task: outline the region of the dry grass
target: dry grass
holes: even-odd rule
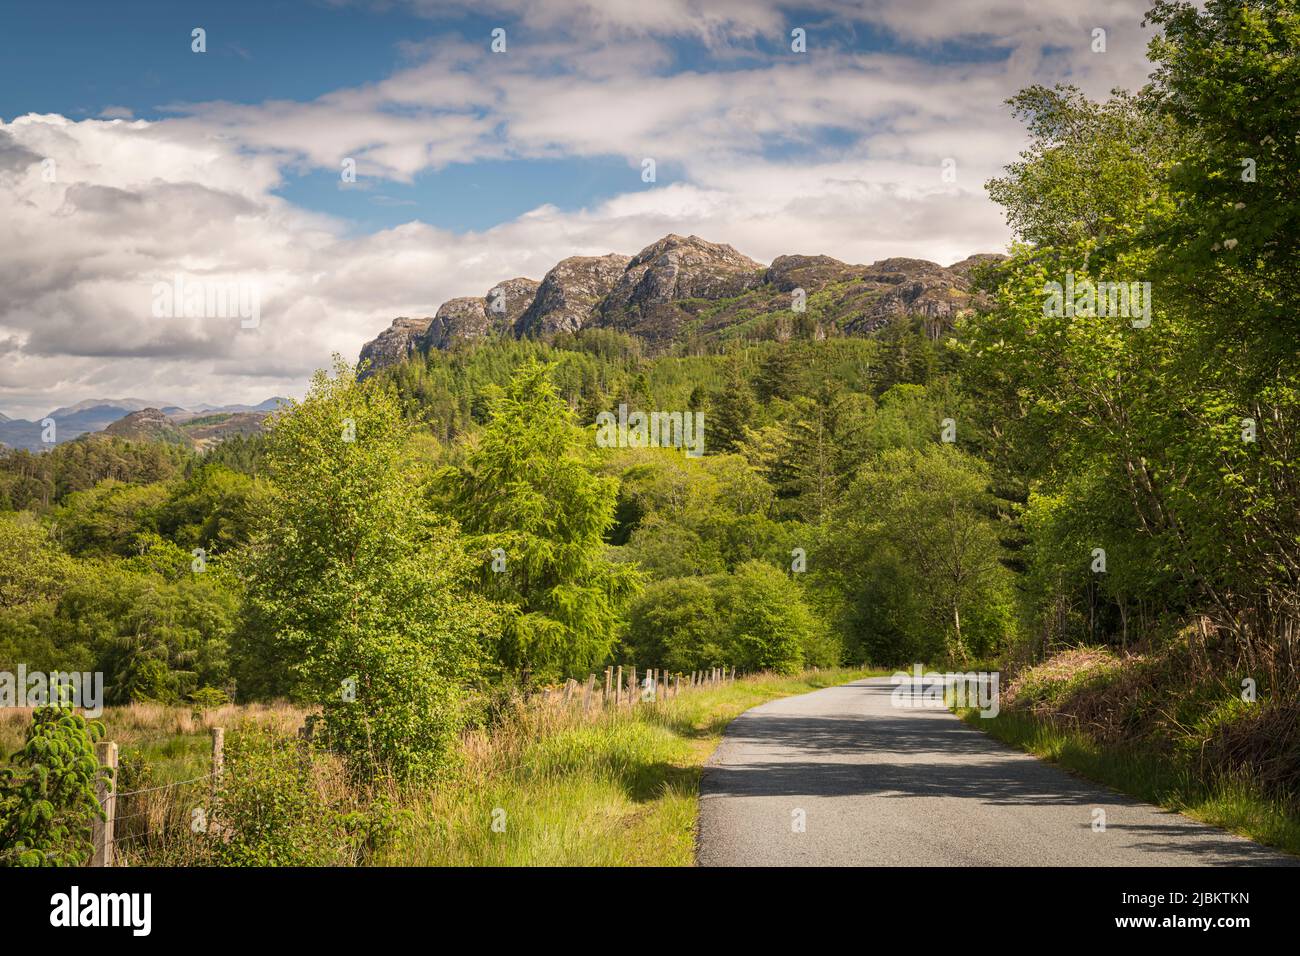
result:
[[[212,727],[228,727],[241,720],[249,720],[293,734],[300,727],[309,711],[286,702],[276,702],[267,704],[229,705],[203,710],[197,710],[182,706],[145,703],[106,707],[99,721],[105,728],[104,739],[116,741],[122,753],[129,748],[179,737],[208,736]],[[27,727],[31,724],[32,708],[6,708],[0,711],[0,749],[6,756],[22,746]]]
[[[1237,650],[1201,628],[1187,627],[1168,645],[1148,647],[1142,654],[1119,655],[1105,648],[1077,648],[1057,653],[1043,663],[1022,669],[1007,684],[1001,715],[991,722],[974,722],[1003,739],[1145,799],[1168,806],[1267,843],[1300,852],[1300,701],[1289,686],[1269,686],[1267,674],[1254,675],[1239,668]],[[1243,699],[1243,680],[1256,678],[1256,700]]]

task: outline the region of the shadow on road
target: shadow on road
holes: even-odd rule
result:
[[[866,713],[819,715],[812,713],[750,711],[729,727],[725,760],[708,766],[701,784],[703,798],[932,798],[971,801],[976,818],[1001,806],[1141,807],[1147,819],[1169,817],[1169,823],[1126,823],[1112,818],[1107,830],[1128,835],[1134,848],[1183,855],[1191,862],[1210,852],[1220,861],[1276,865],[1280,860],[1262,855],[1257,844],[1225,840],[1219,832],[1063,771],[970,728],[944,711],[899,710],[889,706],[889,685],[851,685],[869,699]],[[844,710],[861,708],[863,697],[853,693],[844,697]],[[1078,828],[1088,831],[1090,816],[1080,811]]]

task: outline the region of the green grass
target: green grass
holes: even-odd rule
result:
[[[487,742],[485,751],[472,757],[461,774],[437,788],[408,794],[402,800],[404,815],[392,842],[370,862],[381,865],[508,866],[688,866],[694,864],[699,785],[703,765],[729,722],[744,711],[766,701],[871,676],[864,670],[828,670],[792,677],[756,676],[715,688],[686,691],[671,701],[600,716],[589,722],[561,722],[542,731],[529,727]],[[493,829],[494,812],[505,828],[500,832]]]
[[[1300,854],[1300,819],[1279,804],[1258,794],[1246,781],[1227,780],[1209,784],[1199,781],[1189,768],[1156,754],[1136,749],[1102,746],[1084,733],[1037,716],[1018,711],[1004,711],[994,718],[981,718],[977,710],[968,708],[957,711],[962,720],[1010,745],[1124,793],[1287,852]]]

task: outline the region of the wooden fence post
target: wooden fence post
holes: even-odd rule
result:
[[[211,815],[215,806],[224,770],[224,728],[214,726],[211,730],[212,744],[212,760],[211,799],[213,806],[209,807],[207,814]]]
[[[612,667],[606,667],[605,672],[605,679],[604,690],[602,698],[602,707],[607,708],[610,701],[610,697],[612,678]]]
[[[615,688],[615,705],[616,709],[621,707],[623,691],[623,665],[618,665],[616,673]]]
[[[109,776],[100,775],[96,782],[96,796],[106,817],[102,821],[97,818],[92,821],[92,841],[94,849],[91,866],[104,867],[113,866],[116,801],[116,779],[118,763],[118,744],[112,741],[101,741],[96,744],[96,755],[99,765],[112,770]]]
[[[632,666],[630,671],[629,688],[630,706],[634,708],[637,701],[638,694],[637,670],[635,666]]]

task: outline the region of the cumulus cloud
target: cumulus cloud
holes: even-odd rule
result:
[[[56,115],[20,117],[0,128],[0,409],[29,416],[86,398],[135,394],[178,402],[256,401],[275,393],[300,394],[308,376],[337,350],[350,358],[396,315],[428,315],[447,297],[481,294],[504,277],[537,277],[565,255],[636,251],[668,232],[695,233],[765,261],[783,253],[822,253],[858,263],[901,254],[947,262],[1004,245],[1008,232],[981,184],[1014,156],[1023,135],[1007,116],[1002,100],[1030,82],[1075,82],[1094,94],[1143,82],[1141,4],[1120,0],[1086,7],[1049,0],[1028,15],[1020,2],[981,3],[978,15],[931,2],[828,3],[813,11],[843,30],[865,21],[914,41],[996,34],[1007,55],[952,62],[919,54],[854,52],[832,44],[804,56],[742,57],[718,70],[676,69],[665,35],[697,36],[716,48],[789,32],[777,4],[679,2],[653,6],[642,3],[490,3],[486,7],[550,35],[524,43],[516,34],[507,55],[488,54],[485,41],[444,38],[408,47],[412,62],[385,79],[302,102],[172,104],[165,120],[70,119]],[[423,171],[486,159],[613,156],[627,160],[629,188],[613,198],[568,212],[546,204],[485,231],[455,233],[417,221],[358,237],[344,223],[295,206],[276,194],[286,177],[355,159],[362,186],[409,180]],[[179,277],[185,283],[257,290],[261,324],[244,329],[238,316],[157,316],[155,290]],[[648,156],[673,173],[651,187],[640,183],[640,161]],[[1089,51],[1088,28],[1108,26],[1108,53]],[[939,176],[945,159],[956,162],[955,183]],[[610,39],[593,44],[583,28]]]

